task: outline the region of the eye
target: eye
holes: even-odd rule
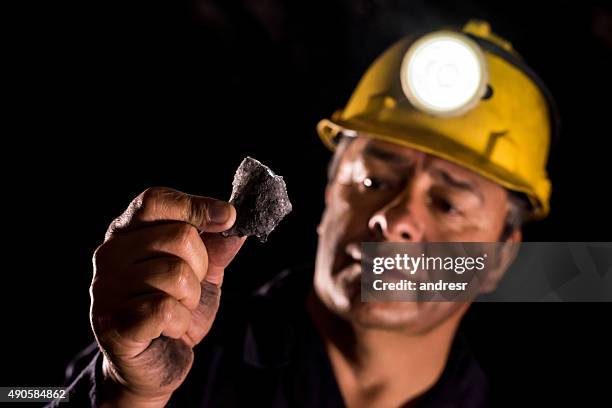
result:
[[[371,177],[367,177],[363,179],[362,183],[365,188],[366,189],[379,190],[387,187],[387,183],[377,178]]]
[[[459,209],[452,204],[452,202],[443,197],[439,196],[432,196],[432,203],[433,207],[444,214],[453,215],[461,214],[460,213]]]

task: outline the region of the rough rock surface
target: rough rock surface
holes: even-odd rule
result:
[[[237,218],[236,222],[232,228],[222,233],[225,236],[235,235],[242,236],[255,235],[261,242],[265,242],[268,236],[285,216],[291,212],[292,206],[288,196],[285,183],[282,177],[277,175],[265,165],[250,157],[246,157],[242,162],[236,172],[232,183],[233,187],[230,201],[236,208]]]

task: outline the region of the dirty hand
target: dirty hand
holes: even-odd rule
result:
[[[190,370],[193,360],[193,349],[208,333],[215,318],[219,303],[224,270],[244,243],[245,238],[223,237],[218,233],[232,227],[237,214],[231,204],[215,199],[189,195],[166,188],[150,188],[134,199],[125,212],[110,225],[103,244],[95,251],[93,259],[94,273],[90,289],[91,301],[91,324],[103,356],[104,387],[100,392],[104,405],[113,406],[150,407],[164,406],[172,394],[182,383]]]

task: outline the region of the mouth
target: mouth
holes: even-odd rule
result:
[[[344,288],[346,294],[349,299],[355,299],[360,298],[361,294],[361,280],[362,270],[360,262],[351,262],[345,266],[342,270],[341,274],[338,276],[340,285]]]
[[[361,288],[361,281],[362,269],[361,265],[362,255],[360,243],[350,243],[345,246],[342,252],[342,260],[339,266],[336,270],[337,278],[346,289],[350,289],[351,292]]]
[[[361,243],[351,243],[346,245],[345,250],[346,255],[349,257],[352,262],[360,263],[364,262],[367,264],[371,264],[374,260],[373,256],[362,252]]]
[[[346,245],[345,251],[348,256],[354,261],[357,262],[361,262],[363,254],[361,250],[361,245],[356,243],[350,243]]]
[[[369,254],[362,251],[361,243],[350,243],[345,246],[346,261],[342,269],[346,281],[351,281],[356,278],[361,277],[362,273],[362,264],[369,265],[373,265],[376,254]],[[417,284],[428,281],[428,277],[423,275],[426,271],[420,270],[413,274],[403,271],[395,269],[385,270],[384,275],[380,275],[381,278],[385,280],[385,282],[399,282],[403,280],[409,279]],[[389,255],[387,254],[381,253],[380,256]]]
[[[361,277],[362,272],[361,263],[359,262],[351,262],[344,268],[343,279],[349,282],[351,282],[357,280]]]

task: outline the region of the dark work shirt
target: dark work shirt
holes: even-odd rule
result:
[[[345,406],[323,344],[305,308],[306,295],[312,287],[312,273],[307,268],[284,271],[257,291],[248,300],[233,302],[225,294],[216,320],[210,333],[195,349],[195,359],[191,371],[183,384],[173,394],[167,407],[275,407],[333,408]],[[409,407],[469,408],[486,407],[486,382],[484,374],[470,352],[462,336],[458,334],[454,340],[445,369],[437,382],[428,392],[404,406]],[[70,378],[69,403],[62,403],[59,407],[80,406],[97,407],[96,394],[101,377],[101,354],[93,343],[78,358],[67,372]]]

